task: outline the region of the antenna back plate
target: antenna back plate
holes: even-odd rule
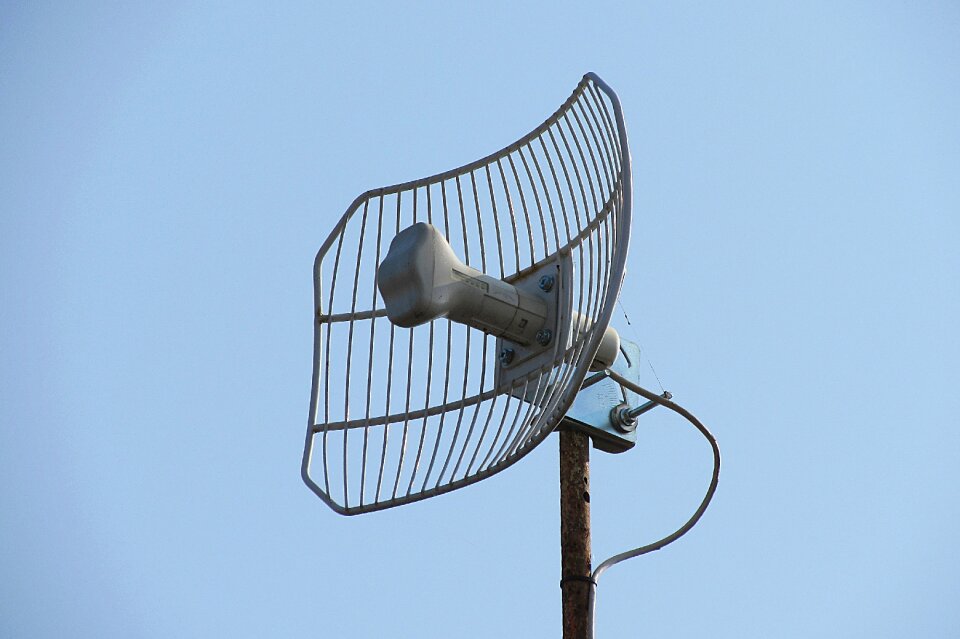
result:
[[[546,319],[537,340],[526,346],[500,336],[496,343],[497,352],[500,356],[500,364],[496,372],[496,388],[509,389],[510,393],[519,398],[531,397],[538,392],[543,395],[545,389],[524,388],[522,379],[541,368],[550,369],[571,344],[571,318],[561,316],[561,309],[571,309],[573,269],[572,261],[567,258],[559,258],[548,262],[519,276],[505,280],[523,292],[542,297],[547,306]]]

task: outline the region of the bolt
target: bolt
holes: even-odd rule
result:
[[[500,351],[499,358],[500,364],[503,366],[507,366],[513,361],[515,354],[514,349],[506,347],[508,348],[504,348]]]
[[[542,346],[548,346],[552,339],[552,330],[545,328],[538,330],[536,336],[536,342]]]
[[[555,280],[554,276],[550,275],[545,275],[540,278],[539,282],[539,286],[542,291],[546,292],[550,292],[554,286]]]
[[[622,403],[610,410],[610,421],[617,430],[621,432],[628,433],[634,431],[637,425],[637,421],[636,417],[630,415],[630,407],[627,403]]]

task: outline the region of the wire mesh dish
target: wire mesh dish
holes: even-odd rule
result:
[[[609,321],[621,287],[629,240],[631,203],[630,157],[620,104],[614,92],[596,74],[588,73],[558,110],[524,138],[483,159],[431,177],[366,192],[354,200],[318,252],[314,266],[315,324],[313,380],[302,472],[306,484],[337,513],[354,514],[387,508],[448,492],[493,475],[520,460],[556,428],[584,380]],[[497,336],[442,318],[414,328],[399,328],[389,321],[377,288],[377,269],[394,236],[417,221],[435,225],[465,264],[507,282],[518,282],[553,264],[564,274],[558,320],[565,332],[534,365],[506,376]]]

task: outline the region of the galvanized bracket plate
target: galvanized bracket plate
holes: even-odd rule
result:
[[[605,452],[618,453],[631,449],[636,444],[636,430],[625,432],[615,427],[611,420],[610,415],[612,410],[625,403],[632,407],[641,404],[644,400],[641,396],[622,387],[607,376],[596,383],[581,389],[577,395],[572,405],[560,423],[559,428],[569,428],[584,431],[591,437],[594,447]],[[640,361],[641,351],[637,344],[621,339],[619,355],[611,369],[623,377],[638,385],[640,380]]]

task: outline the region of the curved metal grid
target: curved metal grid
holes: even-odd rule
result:
[[[631,202],[630,160],[622,111],[616,95],[597,75],[588,72],[559,110],[522,139],[483,159],[431,177],[365,192],[351,204],[317,254],[314,270],[316,316],[313,381],[302,471],[303,481],[337,513],[352,514],[387,508],[455,490],[507,468],[539,444],[558,425],[585,377],[619,295],[629,242]],[[520,378],[512,389],[496,385],[496,337],[442,318],[411,329],[398,328],[388,320],[376,287],[376,269],[397,232],[420,220],[436,226],[467,265],[508,281],[556,259],[573,261],[572,308],[559,311],[566,322],[576,313],[589,320],[568,344],[553,344],[553,362]]]

